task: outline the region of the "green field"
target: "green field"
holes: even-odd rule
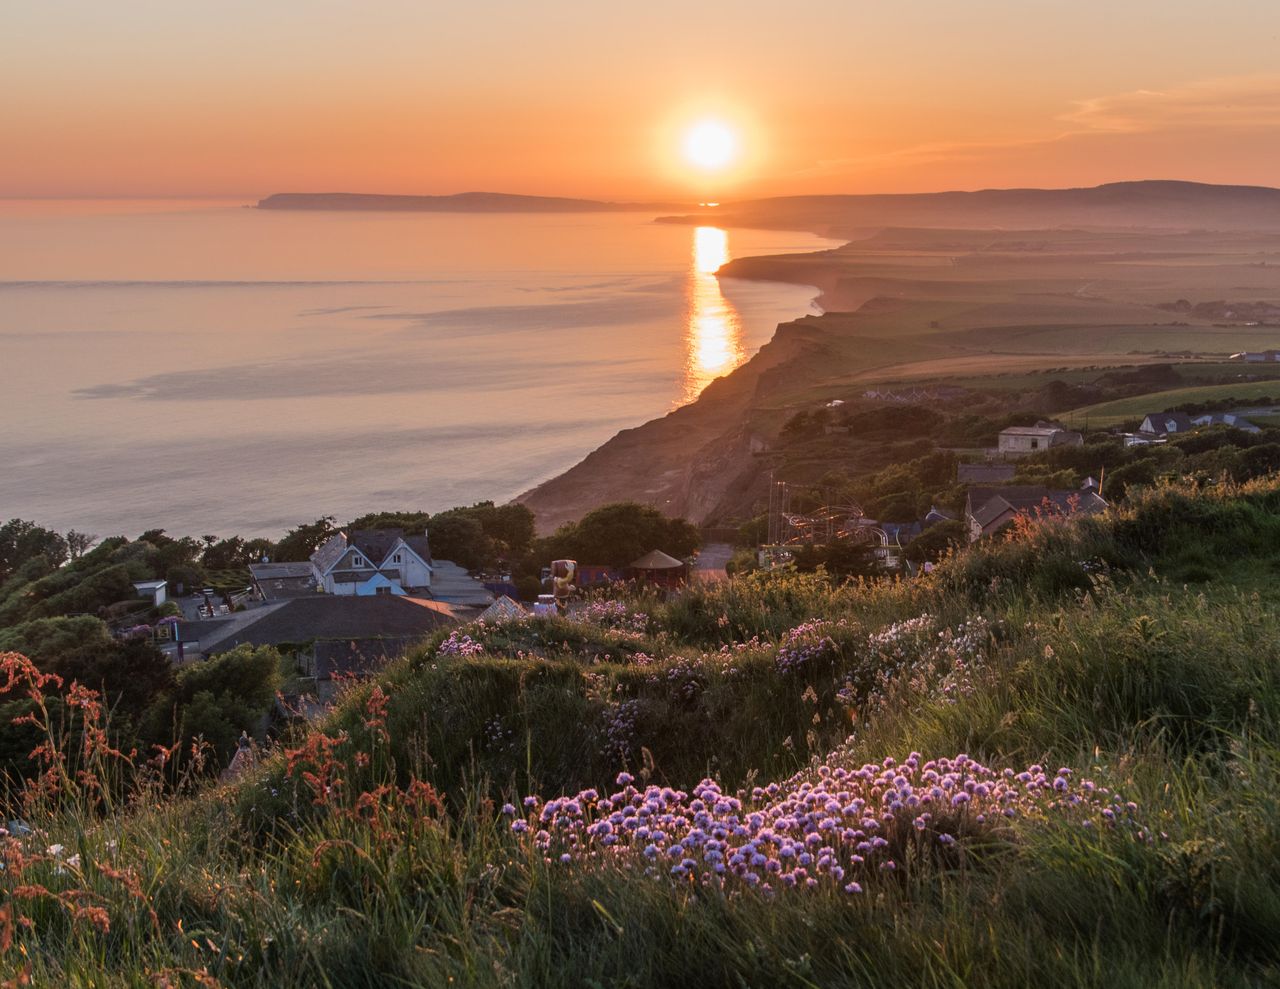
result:
[[[1184,404],[1237,399],[1237,404],[1246,404],[1280,394],[1280,383],[1257,381],[1224,385],[1193,387],[1157,392],[1121,399],[1060,413],[1057,418],[1069,425],[1103,428],[1140,418],[1151,412],[1168,410]]]

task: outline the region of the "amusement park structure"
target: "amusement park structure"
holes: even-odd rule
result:
[[[803,511],[793,509],[793,501],[797,492],[796,486],[784,481],[770,481],[767,546],[780,548],[839,543],[863,544],[880,548],[889,546],[888,534],[872,520],[866,518],[861,507],[853,503],[833,503],[828,496],[825,504]]]

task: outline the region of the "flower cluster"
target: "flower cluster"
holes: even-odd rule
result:
[[[602,600],[591,602],[574,610],[571,617],[575,620],[605,629],[643,635],[649,630],[650,617],[643,612],[631,612],[623,602],[615,600]]]
[[[891,624],[880,631],[869,635],[867,645],[870,653],[889,664],[914,658],[931,644],[932,633],[935,627],[935,620],[931,615],[923,614],[914,618]]]
[[[819,659],[833,658],[839,649],[830,634],[834,629],[846,627],[844,620],[835,623],[815,618],[789,630],[782,637],[776,659],[778,669],[783,672],[792,672]]]
[[[640,702],[635,699],[627,699],[610,706],[606,709],[604,730],[606,739],[606,754],[624,759],[631,755],[635,742],[637,721],[640,713]]]
[[[477,640],[460,629],[455,629],[441,645],[438,650],[438,655],[447,656],[471,657],[482,654],[485,650],[483,642]],[[479,623],[478,634],[483,634],[483,623]]]
[[[611,861],[678,881],[773,892],[785,887],[833,887],[854,895],[879,876],[957,863],[972,838],[990,839],[1008,831],[1012,820],[1058,817],[1086,828],[1126,827],[1140,839],[1147,837],[1136,821],[1137,806],[1065,767],[1052,775],[1036,764],[1023,771],[991,769],[966,756],[926,761],[914,752],[901,765],[891,759],[853,769],[823,765],[815,771],[736,796],[724,793],[716,782],[706,778],[690,792],[652,785],[640,790],[627,772],[617,776],[618,791],[604,796],[591,789],[545,802],[536,797],[525,797],[523,818],[508,804],[512,830],[548,860],[567,864]]]
[[[671,698],[692,701],[705,689],[707,682],[707,672],[700,658],[686,658],[674,656],[664,673],[655,673],[650,676],[650,682],[666,682]]]

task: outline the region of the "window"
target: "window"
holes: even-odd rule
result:
[[[397,553],[393,555],[392,562],[395,564],[401,564],[402,560],[401,554]]]
[[[1030,443],[1031,449],[1037,449],[1039,445],[1039,440],[1033,438]]]
[[[357,554],[353,556],[352,563],[353,567],[359,568],[363,568],[365,565],[363,558]]]
[[[376,595],[391,595],[391,588],[388,586],[380,586],[375,589]]]

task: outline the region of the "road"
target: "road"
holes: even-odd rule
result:
[[[732,556],[734,551],[732,546],[726,543],[709,543],[703,546],[694,565],[693,574],[694,580],[705,581],[715,581],[727,579],[726,566]]]

